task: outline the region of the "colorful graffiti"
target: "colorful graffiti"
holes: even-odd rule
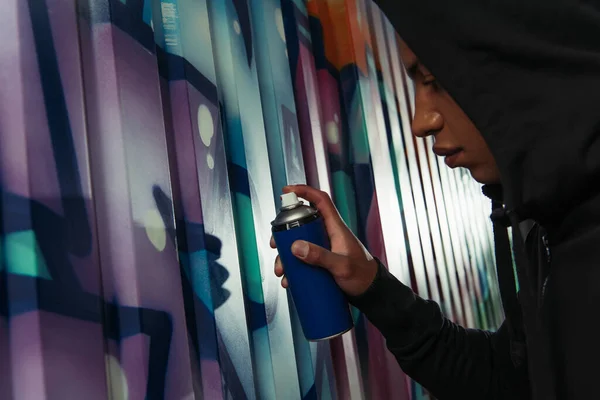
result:
[[[368,0],[4,0],[0,6],[0,86],[0,281],[0,398],[5,399],[399,399],[427,399],[427,392],[404,375],[386,348],[383,336],[354,308],[355,330],[327,342],[311,343],[304,339],[292,301],[273,273],[274,251],[269,247],[270,225],[279,205],[279,193],[285,184],[308,183],[330,193],[345,222],[390,271],[421,295],[439,302],[447,316],[467,326],[494,329],[502,320],[495,274],[487,205],[475,183],[462,171],[449,171],[429,150],[431,144],[411,136],[412,88],[398,57],[398,37],[384,15]]]

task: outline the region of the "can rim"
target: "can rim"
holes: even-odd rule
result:
[[[317,342],[329,340],[340,336],[345,334],[351,331],[354,327],[355,326],[352,326],[347,329],[341,332],[322,338],[311,339],[307,339],[308,341],[313,342]]]

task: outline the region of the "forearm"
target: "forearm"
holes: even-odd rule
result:
[[[529,395],[526,378],[526,371],[516,370],[511,364],[508,335],[504,328],[495,333],[463,328],[451,322],[443,316],[438,305],[420,298],[388,272],[385,267],[381,266],[377,277],[369,290],[362,296],[350,299],[382,333],[386,339],[388,348],[393,353],[402,369],[413,379],[425,387],[440,400],[449,399],[527,399]]]

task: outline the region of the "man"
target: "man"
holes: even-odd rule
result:
[[[441,399],[494,399],[575,400],[599,397],[600,388],[596,388],[600,355],[599,326],[600,288],[600,5],[593,1],[557,0],[506,0],[406,1],[378,0],[379,4],[403,39],[400,56],[416,87],[416,105],[412,131],[418,136],[434,135],[434,152],[446,158],[447,166],[468,168],[475,179],[484,184],[484,193],[492,199],[498,273],[506,320],[496,333],[465,329],[444,318],[437,304],[419,298],[368,254],[344,224],[328,196],[306,185],[285,188],[314,203],[324,216],[333,251],[297,241],[291,250],[301,259],[329,270],[350,299],[384,335],[388,346],[405,372]],[[512,227],[520,290],[517,297],[506,229]],[[274,272],[280,277],[285,273],[278,258]]]

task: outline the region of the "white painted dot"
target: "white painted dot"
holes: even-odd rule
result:
[[[128,400],[129,398],[128,384],[126,376],[118,360],[114,356],[106,355],[105,359],[109,388],[108,386],[109,398],[113,400]]]
[[[326,124],[326,133],[327,141],[331,144],[337,144],[339,141],[339,131],[338,127],[336,123],[332,121],[331,121]]]
[[[207,164],[210,170],[214,169],[214,159],[211,154],[208,154],[207,157]]]
[[[285,43],[286,41],[283,18],[282,16],[282,12],[280,8],[276,8],[275,11],[275,21],[276,27],[281,38]]]
[[[235,32],[239,35],[241,32],[241,27],[238,21],[236,19],[233,23],[233,27]]]
[[[147,212],[144,221],[145,230],[148,238],[155,248],[159,251],[163,251],[166,246],[166,229],[163,221],[161,216],[158,211],[154,209]]]
[[[210,146],[212,138],[214,134],[214,124],[213,117],[210,111],[206,105],[202,104],[198,107],[197,120],[200,135],[203,143],[206,147]]]

